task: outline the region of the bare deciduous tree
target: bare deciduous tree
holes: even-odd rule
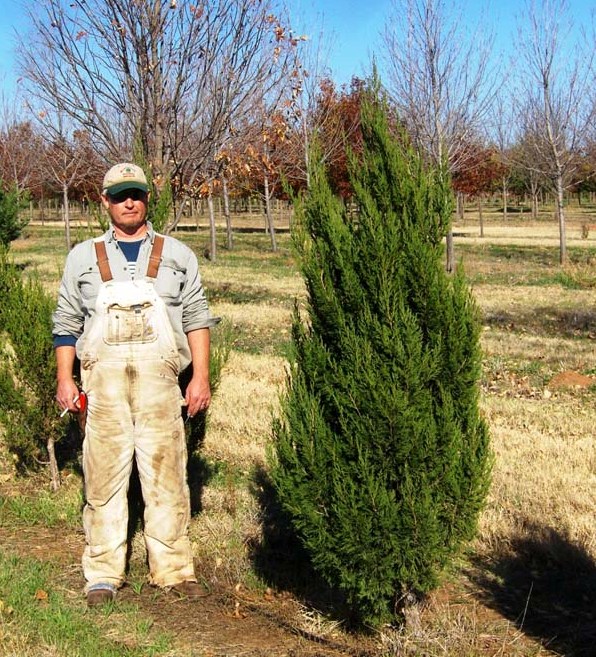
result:
[[[101,180],[102,162],[98,157],[90,140],[89,133],[81,130],[73,130],[71,123],[63,113],[59,112],[55,114],[42,113],[39,119],[39,124],[43,130],[44,147],[38,156],[40,167],[44,172],[46,180],[49,186],[59,189],[62,197],[62,210],[65,233],[66,248],[70,250],[72,246],[70,215],[70,201],[73,190],[79,186],[96,186],[87,184]]]
[[[585,40],[574,39],[566,0],[543,0],[539,3],[529,0],[519,33],[526,37],[520,40],[521,46],[520,55],[524,64],[518,68],[522,98],[519,122],[521,135],[525,144],[524,152],[530,154],[524,165],[548,178],[555,194],[560,243],[560,264],[567,261],[564,192],[578,166],[579,161],[577,155],[592,129],[596,111],[594,91],[594,59],[593,38],[589,47]]]
[[[284,50],[291,38],[276,16],[276,0],[209,0],[194,4],[185,0],[154,0],[147,2],[132,0],[49,0],[42,5],[31,5],[30,16],[34,30],[32,36],[20,41],[23,73],[41,108],[48,107],[68,115],[75,124],[89,133],[108,159],[144,159],[151,168],[157,187],[176,176],[192,184],[221,146],[232,125],[257,90],[277,85],[283,75]]]
[[[489,55],[492,45],[492,39],[477,32],[468,36],[462,29],[461,10],[457,13],[442,0],[393,0],[394,15],[387,23],[384,36],[389,91],[416,144],[433,162],[440,163],[446,160],[452,172],[464,167],[469,153],[467,147],[481,133],[495,93],[494,79],[489,68]]]
[[[487,35],[481,35],[479,29],[470,35],[463,26],[461,4],[448,3],[443,0],[393,0],[393,12],[386,24],[383,39],[385,46],[385,61],[388,74],[388,89],[417,148],[435,165],[447,165],[451,173],[461,170],[470,156],[467,146],[477,141],[494,97],[496,86],[493,72],[489,67],[492,38]],[[453,268],[452,234],[448,234],[447,269]]]
[[[292,179],[297,182],[303,182],[306,187],[310,186],[309,173],[313,139],[317,141],[318,153],[323,162],[329,166],[338,158],[343,156],[346,145],[359,125],[356,115],[344,116],[342,121],[338,115],[337,108],[339,92],[331,77],[331,72],[326,64],[332,45],[327,35],[310,25],[310,29],[315,36],[302,37],[305,41],[299,52],[295,53],[294,93],[288,113],[288,129],[286,151],[293,164]]]
[[[35,130],[31,121],[23,120],[23,112],[20,106],[21,101],[18,95],[10,100],[2,93],[0,99],[0,179],[6,183],[13,185],[19,194],[39,185],[38,154],[42,147],[42,140]]]
[[[500,183],[503,207],[503,219],[507,220],[508,216],[509,194],[509,185],[512,173],[512,153],[514,129],[514,123],[511,105],[503,99],[503,95],[500,95],[493,104],[492,119],[492,124],[489,129],[488,138],[494,145],[496,149],[496,154],[501,165],[500,169],[501,175]],[[510,94],[506,93],[508,99]]]

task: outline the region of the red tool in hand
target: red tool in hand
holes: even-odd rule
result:
[[[78,395],[74,397],[73,402],[77,407],[77,412],[83,414],[87,411],[87,396],[84,391],[80,391]],[[60,417],[64,417],[70,409],[66,408],[61,412]]]
[[[81,390],[79,393],[78,398],[74,402],[78,409],[78,413],[85,413],[87,409],[87,396],[85,392]]]
[[[80,430],[82,435],[85,436],[85,431],[87,415],[87,394],[83,391],[79,391],[79,399],[75,403],[78,407],[77,419]]]

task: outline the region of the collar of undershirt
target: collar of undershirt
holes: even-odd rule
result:
[[[141,245],[144,240],[140,239],[141,240],[129,241],[118,240],[118,244],[120,248],[125,256],[128,262],[135,262],[137,261]]]

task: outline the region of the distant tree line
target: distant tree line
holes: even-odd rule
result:
[[[364,81],[354,76],[350,85],[338,86],[330,76],[317,43],[293,32],[282,1],[210,0],[199,5],[168,0],[144,4],[131,0],[50,0],[42,7],[30,4],[31,32],[20,40],[22,95],[12,103],[5,100],[0,123],[0,178],[4,187],[27,192],[32,200],[61,196],[68,231],[68,200],[96,201],[103,171],[109,162],[131,159],[143,165],[151,176],[154,200],[165,194],[173,206],[162,229],[169,233],[181,219],[188,199],[222,199],[231,246],[230,198],[261,197],[273,244],[276,248],[270,201],[308,186],[310,143],[316,138],[334,190],[346,199],[353,195],[347,170],[347,150],[357,154],[362,147],[359,113]],[[430,164],[446,164],[461,214],[465,200],[500,193],[505,218],[513,199],[529,198],[535,215],[540,196],[553,198],[561,232],[561,262],[565,260],[564,195],[596,190],[596,153],[593,42],[568,29],[569,13],[565,0],[545,0],[530,4],[520,20],[515,63],[495,59],[492,35],[480,31],[463,32],[459,5],[443,0],[395,0],[383,36],[382,80],[394,132],[408,135],[417,150]]]

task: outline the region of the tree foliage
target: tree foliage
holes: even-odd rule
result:
[[[38,280],[25,278],[20,270],[9,261],[5,250],[0,250],[0,293],[2,300],[0,307],[0,334],[2,341],[0,352],[0,423],[4,427],[7,446],[17,458],[17,464],[20,469],[34,468],[47,458],[46,444],[59,439],[64,433],[64,422],[58,416],[54,398],[55,388],[55,362],[51,337],[51,314],[55,304],[51,296],[47,294]]]
[[[448,178],[442,169],[427,168],[411,150],[390,137],[386,112],[371,95],[362,107],[363,155],[351,163],[352,183],[359,212],[354,217],[331,190],[326,173],[319,164],[311,170],[311,190],[297,212],[295,237],[308,294],[308,323],[296,312],[293,323],[294,354],[280,416],[274,423],[274,457],[271,471],[278,495],[314,565],[330,584],[339,588],[363,623],[375,625],[391,618],[401,601],[434,588],[445,565],[465,540],[471,538],[489,485],[490,458],[488,429],[478,410],[478,383],[481,365],[478,311],[461,271],[450,277],[442,269],[442,240],[448,228],[452,207]]]
[[[472,195],[494,192],[503,178],[508,173],[506,167],[495,148],[485,148],[479,145],[469,147],[468,166],[452,175],[454,191]]]
[[[21,196],[16,188],[5,190],[0,179],[0,248],[8,246],[11,242],[19,237],[24,227],[27,223],[27,219],[18,217],[22,202]]]

